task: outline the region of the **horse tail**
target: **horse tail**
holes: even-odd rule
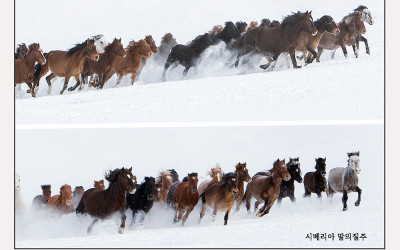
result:
[[[204,192],[199,196],[201,197],[199,197],[203,204],[207,203],[206,202],[205,196],[205,192]]]

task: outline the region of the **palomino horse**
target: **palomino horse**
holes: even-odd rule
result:
[[[46,206],[48,209],[52,209],[62,214],[67,214],[73,212],[74,208],[72,202],[72,190],[70,185],[64,184],[60,189],[60,193],[59,195],[55,195],[50,198],[47,203]]]
[[[209,180],[205,180],[199,185],[198,190],[199,194],[201,195],[205,189],[206,189],[209,184],[213,182],[217,182],[221,181],[222,177],[222,170],[219,164],[217,164],[215,168],[211,168],[211,169],[207,174],[213,179]]]
[[[83,187],[84,186],[76,186],[72,194],[72,200],[73,206],[75,209],[78,205],[85,191]]]
[[[165,201],[166,201],[168,192],[169,192],[170,186],[172,185],[173,181],[173,176],[172,176],[170,171],[166,170],[162,170],[164,171],[160,171],[159,174],[155,180],[156,184],[162,184],[162,200]]]
[[[227,225],[228,218],[230,211],[236,200],[236,198],[239,192],[238,187],[238,183],[236,173],[231,172],[224,175],[221,182],[214,182],[210,183],[204,192],[200,197],[202,202],[202,209],[200,215],[200,221],[204,217],[207,206],[213,207],[213,218],[214,220],[218,210],[226,211],[224,218],[224,225]]]
[[[40,195],[37,195],[33,200],[32,204],[32,208],[36,209],[40,209],[45,208],[46,205],[48,201],[51,197],[51,185],[41,185],[42,193],[44,194]]]
[[[46,55],[47,63],[42,66],[37,68],[35,72],[35,77],[38,83],[43,76],[47,74],[49,70],[51,70],[51,74],[45,78],[47,82],[49,87],[48,94],[50,94],[52,89],[51,80],[56,77],[64,77],[65,79],[63,88],[60,92],[61,95],[67,88],[70,77],[74,77],[76,81],[80,83],[79,77],[81,72],[83,68],[83,64],[86,58],[97,61],[99,59],[99,55],[94,44],[94,40],[87,39],[86,41],[80,44],[76,44],[76,46],[72,48],[68,51],[58,51],[60,50],[51,51]]]
[[[358,175],[361,171],[360,166],[359,152],[354,152],[352,153],[348,153],[348,166],[345,168],[337,167],[339,168],[334,168],[329,172],[327,196],[332,197],[335,192],[340,192],[344,194],[342,199],[343,205],[343,211],[347,211],[347,207],[348,193],[351,192],[358,192],[358,198],[356,202],[355,201],[355,206],[359,206],[361,201],[361,195],[362,191],[358,185]]]
[[[199,201],[199,194],[197,190],[198,178],[198,173],[192,173],[188,175],[188,182],[183,182],[178,185],[173,196],[173,205],[175,208],[176,213],[175,214],[174,222],[178,222],[182,220],[182,226],[183,226],[189,215]]]
[[[359,12],[354,12],[344,17],[338,25],[340,33],[337,37],[335,34],[327,33],[324,34],[321,39],[318,46],[317,61],[318,62],[320,61],[320,57],[325,49],[329,50],[333,50],[332,59],[336,50],[341,46],[344,56],[347,57],[348,55],[346,46],[354,45],[356,43],[355,39],[355,35],[360,33],[362,34],[366,33],[366,29],[364,23],[362,19],[362,14]],[[358,50],[355,56],[358,57]]]
[[[242,198],[243,198],[245,192],[244,187],[244,182],[246,182],[250,183],[252,180],[248,172],[247,165],[247,163],[246,162],[242,163],[239,162],[235,167],[235,172],[233,172],[237,175],[238,183],[238,187],[239,193],[236,198],[236,211],[239,211]]]
[[[326,181],[325,177],[326,173],[326,158],[317,158],[319,159],[315,159],[316,163],[315,168],[316,170],[313,172],[309,172],[304,175],[304,186],[305,192],[303,196],[304,197],[312,196],[311,195],[311,193],[316,193],[320,199],[321,197],[321,192],[325,192],[326,190]]]
[[[76,89],[80,84],[80,91],[82,88],[82,84],[84,85],[86,84],[85,80],[89,76],[93,77],[93,74],[97,74],[99,78],[99,82],[95,85],[102,89],[105,83],[107,77],[113,69],[115,61],[118,57],[125,57],[126,53],[124,49],[120,39],[115,38],[112,43],[105,47],[105,52],[101,54],[98,61],[94,61],[92,60],[86,59],[81,73],[82,83],[77,82],[73,87],[68,88],[68,91],[72,91]]]
[[[111,78],[115,71],[117,75],[117,81],[115,85],[118,85],[121,81],[124,75],[131,74],[131,84],[133,85],[136,77],[138,73],[138,71],[142,57],[149,57],[153,55],[153,51],[151,50],[150,46],[147,42],[143,40],[137,41],[139,42],[131,41],[126,49],[126,55],[123,59],[122,57],[117,57],[114,66],[114,70],[107,76],[106,81]]]
[[[22,198],[21,191],[21,187],[20,178],[19,174],[15,174],[15,183],[14,196],[15,200],[14,201],[15,207],[15,212],[22,212],[24,209],[25,211],[25,204]]]
[[[95,190],[105,190],[104,179],[103,179],[99,181],[94,180],[94,188],[91,188],[85,191],[82,196],[78,204],[75,209],[77,214],[79,213],[82,214],[86,213],[86,211],[84,205],[84,201],[90,193],[94,191]],[[134,179],[136,180],[136,178],[134,175]]]
[[[154,177],[145,177],[143,182],[139,185],[136,186],[136,192],[133,194],[127,194],[126,199],[127,205],[132,211],[132,220],[131,224],[135,223],[135,217],[138,212],[142,212],[142,214],[139,223],[142,224],[144,220],[145,216],[153,206],[155,191],[155,181]]]
[[[132,172],[132,168],[128,169],[123,168],[121,169],[117,169],[110,171],[104,178],[109,181],[109,187],[105,190],[95,190],[89,194],[84,201],[84,206],[88,214],[94,217],[94,222],[88,227],[87,231],[89,235],[92,232],[94,224],[95,224],[101,219],[105,219],[110,216],[116,212],[119,212],[121,215],[121,223],[118,232],[122,234],[125,228],[126,215],[125,214],[127,202],[126,201],[126,195],[128,191],[132,195],[136,190],[136,183],[134,180]]]
[[[256,200],[255,205],[255,212],[260,204],[264,201],[264,206],[257,212],[257,216],[261,217],[269,213],[270,210],[275,201],[278,197],[280,193],[280,188],[282,180],[289,181],[291,177],[289,173],[285,164],[285,160],[281,161],[278,159],[274,162],[272,170],[269,170],[272,176],[266,176],[260,175],[254,176],[252,181],[247,185],[245,196],[244,196],[242,201],[246,201],[246,207],[248,212],[251,207],[251,199],[253,196]]]
[[[296,47],[296,51],[299,51],[303,53],[303,56],[299,58],[300,60],[304,58],[306,64],[311,63],[317,56],[316,50],[320,41],[322,37],[326,32],[331,33],[337,36],[340,34],[340,31],[336,24],[331,16],[325,15],[319,19],[314,22],[315,27],[317,28],[318,32],[316,36],[311,36],[313,35],[303,32],[301,33]],[[309,51],[309,55],[306,61],[307,53]]]
[[[280,193],[278,197],[277,202],[279,204],[283,198],[289,197],[292,202],[295,202],[296,199],[294,194],[295,188],[294,182],[297,181],[298,183],[302,183],[303,179],[302,178],[302,173],[300,167],[299,157],[295,158],[289,158],[289,162],[286,165],[289,173],[291,177],[289,181],[287,181],[283,180],[281,184],[280,191]]]
[[[374,22],[371,13],[366,6],[364,6],[360,5],[360,6],[353,10],[356,12],[361,12],[363,21],[367,22],[369,25],[373,25]],[[370,51],[367,39],[359,32],[356,32],[355,37],[355,41],[356,41],[355,45],[351,45],[353,46],[353,50],[355,54],[358,53],[359,47],[359,41],[363,41],[365,45],[367,55],[368,54],[370,54]]]
[[[14,59],[14,82],[15,86],[18,84],[26,83],[28,86],[32,95],[32,97],[36,97],[36,93],[38,89],[38,84],[34,78],[35,70],[35,63],[38,62],[40,66],[46,63],[46,59],[44,56],[39,44],[35,43],[29,45],[29,49],[27,55],[21,59]]]
[[[260,67],[267,70],[273,61],[272,70],[275,66],[279,55],[284,52],[288,52],[292,60],[293,67],[298,68],[295,56],[295,50],[299,36],[300,36],[301,32],[305,32],[315,36],[318,32],[313,22],[312,13],[308,11],[304,13],[298,12],[286,17],[279,26],[271,28],[255,28],[245,33],[243,37],[239,41],[236,47],[240,49],[234,66],[238,66],[240,58],[241,57],[253,51],[256,51],[267,57],[269,63],[265,65],[261,65]]]
[[[27,54],[28,50],[28,48],[25,43],[21,43],[23,44],[18,44],[16,50],[14,54],[14,59],[20,59],[24,58]]]

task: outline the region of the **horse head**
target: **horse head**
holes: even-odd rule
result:
[[[32,43],[29,47],[28,53],[30,56],[31,54],[35,61],[37,61],[39,64],[44,65],[46,63],[46,59],[44,55],[43,56],[43,52],[40,48],[40,44],[36,43]]]
[[[144,40],[148,43],[150,47],[153,52],[153,53],[157,53],[158,51],[158,47],[157,47],[155,42],[152,36],[153,35],[147,35]]]
[[[141,185],[144,185],[144,194],[142,194],[143,196],[147,198],[148,201],[152,201],[153,199],[154,192],[155,188],[155,179],[152,177],[145,177],[145,180],[143,184]]]
[[[217,166],[215,168],[211,168],[211,172],[210,170],[209,174],[213,179],[213,181],[217,181],[217,182],[221,181],[222,177],[222,170],[219,164],[217,164]]]
[[[99,52],[98,54],[97,49],[94,43],[94,40],[90,39],[87,39],[86,42],[85,50],[85,54],[91,59],[95,61],[98,61],[99,59]]]
[[[325,177],[326,173],[326,157],[324,158],[317,158],[315,159],[316,163],[315,170],[316,168],[316,172],[320,172],[323,177]]]
[[[328,32],[329,33],[335,34],[337,37],[340,33],[340,30],[337,25],[334,21],[332,17],[327,15],[325,15],[319,19],[315,22],[315,26],[316,26],[318,30],[324,30]]]
[[[239,193],[238,184],[238,180],[236,174],[232,172],[226,174],[224,174],[223,179],[222,181],[228,185],[229,190],[231,190],[232,194],[236,197]]]
[[[314,24],[312,15],[312,11],[308,11],[304,13],[303,12],[302,17],[300,23],[302,30],[313,35],[314,37],[318,32],[318,31]]]
[[[196,193],[197,192],[198,178],[198,174],[196,173],[191,173],[189,174],[188,172],[188,179],[189,187],[192,193]]]
[[[237,178],[240,180],[246,181],[247,182],[251,182],[252,180],[248,172],[247,166],[246,168],[247,164],[246,162],[242,163],[239,162],[235,167],[235,173],[237,174]]]
[[[94,40],[94,44],[98,53],[104,53],[105,49],[105,47],[109,45],[109,42],[105,39],[104,35],[100,34],[99,35],[93,36],[94,37],[90,38]]]
[[[83,195],[84,191],[84,190],[83,186],[76,186],[73,192],[74,195]]]
[[[155,201],[160,201],[162,198],[162,192],[163,188],[161,183],[157,183],[159,184],[155,184],[154,189],[154,197],[153,199],[157,200]]]
[[[130,169],[122,168],[119,173],[117,177],[117,180],[124,190],[128,191],[130,194],[134,194],[136,191],[136,187],[137,181],[136,183],[136,178],[132,173],[132,166]]]
[[[109,46],[112,46],[110,47],[114,54],[121,57],[125,57],[126,55],[125,49],[124,48],[121,42],[121,38],[119,39],[115,38],[111,44],[106,47],[106,51]]]
[[[99,181],[94,180],[94,188],[100,190],[105,190],[104,179],[103,179]]]
[[[140,56],[149,57],[153,55],[153,51],[151,49],[150,45],[144,40],[139,40],[138,42],[134,42],[133,45],[134,48],[137,49],[138,53]]]
[[[51,185],[41,185],[41,187],[43,194],[44,198],[47,200],[51,198]]]
[[[289,181],[291,177],[291,176],[287,168],[285,163],[285,159],[282,161],[279,160],[279,157],[274,163],[273,171],[273,175],[275,175],[280,178],[286,181]]]
[[[72,190],[70,185],[64,184],[60,189],[61,205],[64,206],[71,206],[72,204]]]
[[[302,173],[300,167],[299,157],[295,158],[289,158],[289,162],[287,163],[287,167],[290,174],[293,179],[299,183],[302,183],[303,179],[302,177]]]
[[[348,162],[348,166],[352,169],[358,174],[361,172],[360,164],[359,153],[360,155],[359,151],[357,152],[348,153],[348,158],[349,156]]]

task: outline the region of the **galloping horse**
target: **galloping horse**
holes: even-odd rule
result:
[[[355,9],[354,10],[355,12],[359,12],[362,13],[362,20],[366,22],[370,25],[373,25],[374,22],[371,13],[366,6],[361,5]],[[367,54],[370,54],[370,51],[367,39],[363,36],[362,35],[360,32],[356,31],[355,36],[355,45],[351,45],[353,46],[353,50],[355,54],[357,53],[358,55],[359,47],[359,42],[360,40],[364,42]]]
[[[362,191],[358,185],[358,175],[361,171],[360,166],[359,151],[357,152],[348,153],[348,166],[345,168],[337,167],[339,168],[334,168],[329,172],[327,196],[332,197],[335,192],[340,192],[344,194],[342,199],[343,205],[343,211],[347,210],[348,193],[353,191],[358,193],[358,198],[356,202],[355,201],[355,206],[359,206],[361,201],[361,195]]]
[[[175,214],[174,222],[178,222],[182,219],[182,226],[183,226],[189,215],[198,202],[199,200],[199,194],[197,190],[198,178],[198,173],[192,173],[188,175],[188,182],[183,182],[178,185],[174,193],[173,198],[173,205],[175,208],[176,213]]]
[[[55,195],[49,199],[46,205],[47,208],[60,213],[61,214],[67,214],[73,212],[74,208],[72,202],[72,190],[70,185],[64,184],[60,189],[60,193],[59,195]]]
[[[247,165],[247,163],[246,162],[242,163],[238,162],[240,163],[236,164],[234,173],[237,175],[238,183],[238,187],[239,193],[236,198],[236,211],[239,211],[242,198],[244,197],[245,190],[244,189],[244,182],[246,182],[250,183],[252,180],[248,172]]]
[[[35,70],[35,78],[38,84],[41,78],[48,73],[50,69],[52,73],[45,78],[49,86],[48,93],[49,95],[52,89],[51,80],[56,77],[64,77],[65,79],[63,88],[60,92],[61,95],[67,88],[69,80],[73,76],[80,85],[79,77],[83,68],[83,64],[86,58],[97,61],[99,59],[99,55],[94,44],[94,40],[87,39],[86,41],[80,44],[76,44],[76,46],[72,48],[68,51],[58,51],[60,50],[51,51],[45,55],[47,62],[43,66],[39,67]]]
[[[51,197],[51,185],[41,185],[41,187],[43,194],[41,195],[37,195],[33,200],[32,204],[32,208],[36,209],[40,209],[45,207],[48,201]]]
[[[162,186],[162,200],[166,202],[168,191],[169,193],[169,189],[173,182],[173,177],[170,171],[168,170],[163,170],[165,171],[160,171],[159,174],[155,180],[156,184],[161,184]]]
[[[136,186],[136,192],[133,194],[127,194],[126,198],[127,202],[127,206],[132,210],[132,220],[131,224],[135,223],[135,217],[137,213],[141,211],[142,213],[139,223],[143,223],[145,216],[153,206],[154,199],[155,193],[156,195],[155,181],[154,177],[145,177],[144,182]]]
[[[203,192],[211,182],[217,182],[221,181],[222,177],[222,170],[219,164],[216,164],[218,165],[214,168],[211,168],[211,171],[208,172],[208,175],[213,179],[209,180],[205,180],[199,185],[198,190],[199,194],[201,195]]]
[[[94,224],[95,224],[101,219],[105,219],[110,216],[116,212],[119,212],[121,215],[121,223],[118,232],[122,234],[125,228],[126,214],[125,216],[126,206],[126,195],[128,191],[132,195],[136,190],[136,184],[134,180],[132,172],[132,168],[128,169],[123,168],[119,169],[111,170],[105,175],[105,179],[109,181],[109,187],[105,190],[95,190],[88,195],[84,202],[84,206],[88,214],[94,217],[94,222],[88,227],[87,231],[89,235],[92,232]]]
[[[300,167],[299,157],[295,158],[289,158],[289,162],[286,165],[286,166],[291,177],[289,181],[283,180],[281,184],[280,191],[280,193],[278,197],[277,202],[279,204],[283,198],[289,197],[292,202],[295,202],[296,198],[294,193],[295,189],[294,181],[297,181],[298,183],[302,183],[303,179],[302,178],[302,173]]]
[[[32,95],[32,97],[36,97],[36,93],[38,89],[38,84],[34,78],[35,70],[35,63],[38,62],[40,66],[46,63],[46,59],[38,43],[34,43],[29,45],[29,49],[27,55],[21,59],[14,59],[14,85],[16,86],[17,84],[26,83],[28,86]]]
[[[87,213],[84,206],[84,201],[87,197],[89,194],[95,190],[105,190],[104,179],[103,179],[99,181],[94,180],[94,188],[91,188],[85,191],[82,196],[77,206],[76,207],[76,212],[78,215],[78,213],[82,214]],[[136,177],[134,175],[134,181],[136,181]]]
[[[305,192],[303,196],[304,197],[312,196],[311,195],[311,193],[316,193],[320,199],[321,197],[321,192],[325,192],[326,190],[326,181],[325,177],[326,173],[326,158],[319,158],[314,160],[317,162],[315,167],[316,171],[312,172],[309,172],[304,175],[304,186]]]

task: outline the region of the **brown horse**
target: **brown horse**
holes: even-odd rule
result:
[[[158,52],[158,47],[157,47],[155,42],[151,35],[147,35],[144,40],[148,43],[154,55],[155,54]],[[136,79],[134,80],[137,80],[138,79],[141,72],[143,68],[146,64],[148,57],[141,57],[141,60],[139,68],[137,72]]]
[[[323,35],[327,32],[333,34],[337,37],[340,33],[340,31],[336,24],[331,16],[325,15],[319,19],[314,22],[315,27],[317,28],[318,32],[316,36],[311,36],[313,35],[303,32],[302,32],[297,43],[296,50],[297,51],[303,52],[303,56],[299,58],[300,60],[304,58],[307,64],[312,62],[317,56],[316,50],[321,39]],[[307,51],[310,53],[306,61]]]
[[[29,45],[29,50],[25,57],[21,59],[14,59],[14,85],[26,83],[30,89],[30,93],[32,94],[32,97],[36,97],[36,93],[37,91],[36,86],[36,82],[34,77],[35,71],[35,63],[37,62],[41,65],[46,63],[46,59],[41,49],[40,48],[40,44],[36,43],[32,43],[34,44]]]
[[[257,216],[261,217],[269,213],[272,206],[278,197],[280,193],[280,188],[282,180],[289,181],[291,177],[289,173],[285,164],[285,160],[281,161],[278,159],[274,162],[273,167],[269,172],[271,173],[271,176],[258,175],[254,176],[252,182],[247,185],[246,192],[243,201],[246,201],[246,207],[248,212],[251,207],[251,199],[253,196],[256,200],[255,205],[255,212],[259,205],[264,201],[264,206],[257,212]]]
[[[162,186],[162,191],[161,189],[162,195],[162,199],[164,202],[166,201],[169,190],[170,187],[173,182],[173,177],[170,171],[166,170],[162,170],[164,171],[160,171],[159,174],[156,179],[156,184],[161,184]]]
[[[119,233],[123,233],[125,226],[126,217],[125,212],[127,208],[126,195],[127,191],[132,195],[136,190],[136,183],[134,180],[132,172],[132,168],[128,169],[123,168],[110,171],[104,178],[109,181],[109,187],[105,190],[96,190],[92,192],[88,195],[84,201],[84,206],[88,214],[95,218],[92,224],[88,227],[87,231],[89,235],[92,232],[94,224],[96,224],[100,219],[104,219],[110,216],[116,212],[119,212],[121,215],[121,222],[119,230]]]
[[[87,212],[86,211],[84,205],[84,201],[90,193],[94,191],[95,190],[105,190],[104,179],[103,179],[99,181],[94,180],[94,188],[91,188],[85,191],[82,196],[77,206],[76,207],[76,211],[77,215],[79,213],[83,214]],[[134,178],[135,179],[136,179],[135,175]]]
[[[348,55],[346,46],[350,46],[356,44],[355,35],[360,34],[366,34],[366,29],[362,17],[362,13],[357,12],[346,15],[338,25],[340,31],[340,35],[336,36],[330,33],[325,33],[322,37],[320,41],[318,46],[317,61],[318,63],[320,61],[320,57],[325,49],[330,50],[334,50],[332,55],[332,59],[334,56],[334,52],[340,47],[341,47],[345,57],[349,56]],[[356,57],[358,57],[358,53],[356,53]]]
[[[14,54],[14,59],[22,59],[26,56],[28,52],[28,48],[25,43],[21,43],[23,44],[18,44],[17,48]]]
[[[174,194],[173,199],[173,204],[175,208],[176,213],[175,214],[174,222],[178,222],[182,219],[182,226],[183,226],[189,215],[199,201],[199,194],[197,190],[198,178],[198,173],[192,173],[188,175],[188,182],[183,182],[179,184]],[[183,215],[184,210],[185,214]]]
[[[38,209],[43,208],[44,208],[48,201],[51,197],[51,185],[41,185],[41,187],[43,194],[41,195],[37,195],[33,200],[32,204],[32,208]]]
[[[265,65],[260,65],[261,68],[266,69],[274,62],[272,69],[273,69],[280,54],[284,52],[289,53],[292,60],[293,67],[298,68],[295,56],[295,50],[299,36],[300,36],[301,32],[305,32],[315,36],[317,34],[317,30],[313,22],[311,11],[303,13],[298,12],[286,17],[279,26],[270,28],[255,28],[245,33],[243,37],[239,41],[236,47],[240,49],[234,66],[238,66],[240,58],[241,57],[253,51],[256,51],[267,57],[269,63]]]
[[[141,60],[142,57],[149,57],[154,54],[152,50],[151,50],[150,46],[147,42],[143,40],[139,40],[139,42],[131,41],[126,49],[125,49],[127,54],[124,58],[118,57],[117,58],[114,65],[114,69],[107,77],[106,81],[111,78],[114,73],[116,73],[118,77],[116,85],[120,83],[124,75],[131,74],[131,84],[133,84],[137,75]]]
[[[93,76],[93,74],[97,74],[99,78],[99,82],[95,85],[102,89],[105,83],[106,78],[110,73],[113,69],[115,61],[117,57],[125,57],[126,53],[121,42],[121,38],[119,39],[115,38],[112,43],[108,45],[104,48],[105,52],[101,54],[98,61],[95,61],[87,59],[85,61],[81,73],[82,83],[77,82],[73,87],[68,88],[68,91],[72,91],[76,89],[80,84],[80,91],[82,88],[82,84],[85,85],[87,80],[88,76]]]
[[[37,68],[35,72],[36,78],[38,83],[43,76],[47,74],[49,70],[51,70],[51,74],[45,78],[47,82],[49,87],[48,94],[50,94],[52,89],[51,80],[56,77],[64,77],[65,79],[63,88],[60,92],[61,95],[67,88],[70,77],[74,77],[76,81],[80,83],[79,77],[82,70],[85,59],[89,59],[97,61],[99,59],[99,55],[94,44],[94,40],[87,39],[86,41],[80,44],[76,44],[76,46],[72,48],[68,51],[58,51],[60,50],[51,51],[46,55],[47,63],[42,66]]]
[[[207,174],[213,179],[209,180],[205,180],[199,185],[198,190],[199,194],[201,195],[210,183],[214,182],[218,182],[221,181],[222,177],[222,170],[219,164],[216,164],[218,165],[214,168],[211,168],[211,172],[210,170]]]
[[[327,186],[327,182],[325,177],[326,173],[326,156],[325,158],[321,158],[315,159],[316,163],[315,169],[317,170],[313,172],[309,172],[304,175],[304,186],[305,192],[303,196],[303,197],[307,197],[311,196],[311,193],[316,193],[319,198],[321,198],[321,194],[322,192],[326,192]]]
[[[160,182],[159,184],[155,184],[154,193],[153,199],[155,202],[159,202],[162,201],[163,194],[162,191],[163,190],[162,185]]]
[[[247,163],[246,162],[242,163],[239,162],[235,167],[235,173],[237,176],[238,181],[238,185],[239,193],[236,198],[236,211],[239,211],[242,198],[243,198],[245,192],[244,187],[244,182],[246,182],[250,183],[252,180],[248,172],[247,165]]]
[[[202,209],[200,215],[200,221],[204,217],[207,206],[213,207],[213,218],[214,220],[218,210],[226,211],[224,218],[224,225],[228,225],[227,224],[229,213],[236,200],[236,198],[239,192],[238,187],[238,183],[237,176],[234,172],[223,175],[223,180],[220,182],[216,182],[210,183],[204,192],[200,197],[202,201]]]
[[[52,209],[62,214],[67,214],[73,212],[74,208],[72,202],[72,193],[71,186],[66,184],[60,188],[60,193],[59,195],[55,195],[49,199],[46,205],[47,208]]]

